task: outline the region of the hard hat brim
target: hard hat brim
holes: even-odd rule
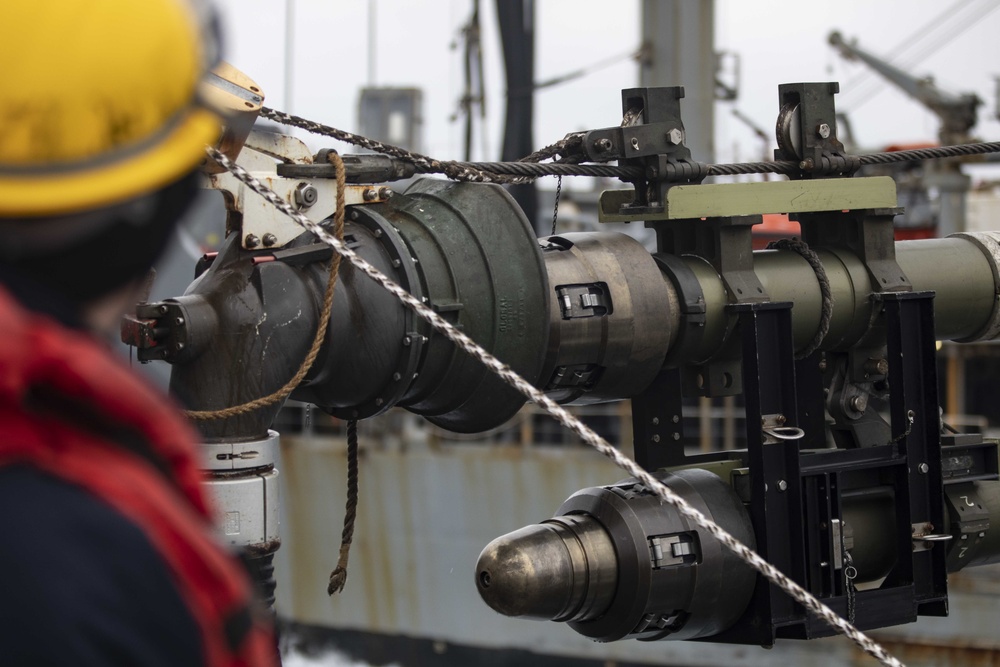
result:
[[[0,218],[43,217],[90,210],[117,203],[152,192],[178,179],[198,166],[205,157],[204,147],[217,142],[221,132],[219,116],[201,107],[191,106],[185,116],[162,139],[146,149],[119,160],[88,169],[49,173],[0,173]]]

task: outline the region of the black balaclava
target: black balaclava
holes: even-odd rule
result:
[[[164,251],[178,222],[189,208],[198,193],[198,172],[194,171],[152,194],[95,211],[29,220],[0,220],[0,283],[7,288],[27,307],[54,315],[68,324],[79,325],[79,308],[144,276]]]

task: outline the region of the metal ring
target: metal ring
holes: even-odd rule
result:
[[[767,428],[763,429],[764,433],[780,440],[792,441],[800,439],[804,437],[804,432],[801,428],[787,426],[789,427],[781,427]]]
[[[943,542],[952,540],[953,536],[949,534],[929,534],[931,535],[926,535],[915,538],[923,541],[932,542]]]

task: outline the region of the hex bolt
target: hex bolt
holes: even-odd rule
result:
[[[777,486],[778,490],[781,492],[787,491],[788,485],[786,481],[782,479],[778,481]]]
[[[383,235],[383,231],[380,229],[375,229],[373,233],[374,237],[377,238],[381,238]]]
[[[250,234],[245,237],[244,243],[247,248],[252,249],[258,247],[260,244],[260,240],[256,235]]]
[[[863,368],[866,373],[873,375],[886,375],[889,369],[889,365],[887,360],[883,358],[879,359],[869,358],[864,364]]]
[[[677,423],[681,420],[680,419],[679,415],[676,415],[676,414],[672,416],[672,422],[676,424]]]
[[[858,395],[851,398],[849,404],[852,409],[859,412],[864,412],[867,406],[867,401],[865,396]]]
[[[652,424],[654,425],[658,425],[659,423],[659,418],[657,417],[653,417],[652,420]]]
[[[305,182],[301,182],[296,187],[294,191],[294,200],[297,206],[302,209],[308,208],[315,204],[318,199],[318,190],[312,185]]]
[[[656,443],[660,442],[660,437],[658,434],[654,434],[651,439],[652,439],[652,442]]]
[[[174,323],[175,325],[180,326],[184,325],[184,320],[182,317],[179,317],[175,318]]]
[[[824,139],[828,139],[831,135],[831,129],[828,123],[821,123],[817,128],[817,134],[820,138]]]
[[[378,195],[380,199],[384,199],[385,200],[389,199],[393,196],[393,192],[390,188],[386,187],[380,187],[378,191]]]
[[[673,439],[676,441],[680,440],[681,436],[680,437],[680,433],[676,432],[675,431],[672,435]]]
[[[266,233],[262,238],[264,246],[269,247],[274,246],[277,242],[277,238],[275,234],[271,233]]]
[[[920,463],[918,467],[919,472],[922,474],[927,474],[929,470],[929,467],[927,463]]]
[[[358,219],[359,215],[357,211],[355,210],[351,210],[349,216],[349,217],[352,221],[356,221]]]
[[[378,198],[377,191],[373,188],[364,188],[362,195],[364,201],[369,202],[373,201]]]
[[[669,144],[673,145],[677,145],[681,144],[684,140],[684,133],[681,129],[677,128],[673,128],[666,133],[666,139]]]
[[[607,152],[611,150],[613,146],[612,141],[607,138],[602,138],[594,141],[594,148],[599,152]]]

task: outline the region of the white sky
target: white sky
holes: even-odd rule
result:
[[[376,2],[377,48],[376,85],[418,86],[424,90],[425,152],[445,160],[462,157],[462,122],[449,122],[463,89],[461,49],[451,50],[470,11],[471,0],[217,0],[223,17],[227,59],[257,81],[267,94],[266,104],[347,130],[356,130],[358,89],[367,83],[369,2]],[[827,34],[835,28],[879,55],[895,53],[901,44],[953,7],[957,10],[904,55],[903,62],[919,55],[965,17],[1000,6],[996,0],[716,0],[716,49],[740,53],[742,61],[741,98],[735,104],[771,134],[777,112],[777,84],[787,82],[836,80],[842,84],[837,110],[848,111],[865,99],[851,118],[858,143],[873,148],[894,143],[936,140],[937,121],[929,112],[872,74],[851,90],[847,85],[868,70],[863,64],[844,62],[826,43]],[[543,80],[637,47],[640,41],[639,0],[536,0],[536,80]],[[912,69],[919,75],[930,74],[950,92],[976,92],[986,103],[980,110],[979,136],[987,140],[1000,140],[994,79],[1000,72],[1000,11],[993,11]],[[628,60],[566,85],[539,92],[536,101],[535,146],[547,145],[571,131],[615,125],[620,121],[620,89],[638,84],[637,66]],[[497,159],[502,133],[503,69],[492,0],[481,0],[488,108],[485,132],[476,141],[478,159]],[[731,113],[732,103],[716,103],[716,161],[758,159],[762,145]],[[285,99],[285,22],[287,1],[294,2],[294,71],[291,101]]]

